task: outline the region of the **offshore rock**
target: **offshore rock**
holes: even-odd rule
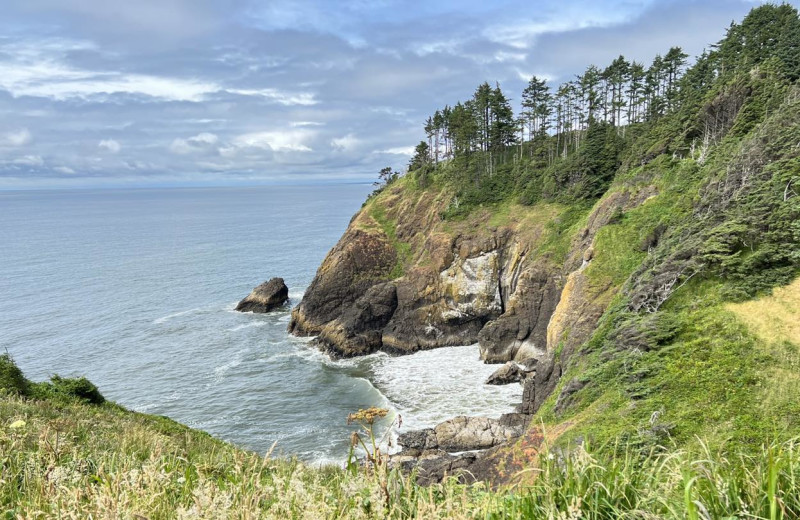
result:
[[[237,311],[243,312],[266,313],[280,307],[289,299],[287,286],[282,278],[277,277],[269,280],[256,287],[249,295],[239,302],[235,309]]]

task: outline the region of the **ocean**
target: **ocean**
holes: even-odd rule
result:
[[[265,454],[275,442],[275,452],[314,463],[341,462],[346,458],[350,431],[345,416],[361,408],[378,405],[403,416],[402,431],[432,426],[457,414],[496,416],[511,410],[522,394],[519,385],[493,387],[482,384],[496,367],[479,362],[477,346],[450,347],[398,357],[381,354],[335,362],[309,344],[308,339],[288,336],[289,309],[263,315],[233,312],[234,305],[258,284],[276,275],[286,279],[292,304],[297,305],[328,250],[335,244],[371,189],[368,185],[333,185],[226,188],[29,191],[0,192],[0,351],[8,351],[30,379],[43,380],[53,375],[88,377],[106,397],[133,410],[166,416],[250,450]]]

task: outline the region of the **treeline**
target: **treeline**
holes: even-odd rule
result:
[[[800,78],[800,21],[797,10],[789,5],[766,4],[752,10],[739,25],[732,22],[724,39],[699,56],[694,65],[687,69],[687,54],[679,47],[673,47],[647,65],[619,56],[604,68],[592,65],[573,79],[552,89],[543,78],[532,77],[520,96],[519,110],[515,113],[508,95],[496,84],[483,83],[477,87],[471,99],[438,110],[426,120],[424,127],[426,138],[418,144],[409,165],[409,171],[419,170],[423,184],[430,182],[433,172],[441,171],[464,192],[490,189],[503,192],[499,195],[473,194],[476,201],[490,201],[511,191],[534,193],[528,200],[553,196],[566,190],[574,195],[580,190],[584,198],[597,196],[621,162],[621,155],[631,129],[643,128],[632,134],[643,135],[654,125],[662,125],[661,120],[674,121],[683,128],[684,149],[680,153],[703,158],[709,147],[728,131],[748,95],[747,88],[735,87],[737,77],[746,77],[757,67],[774,72],[780,81],[791,83]],[[729,85],[728,99],[719,95],[720,85]],[[725,101],[714,107],[713,95]],[[462,200],[470,199],[467,192]]]
[[[411,165],[412,169],[426,163],[434,163],[476,151],[498,151],[510,145],[532,140],[539,136],[552,134],[558,137],[554,152],[563,156],[580,145],[583,133],[593,122],[604,122],[616,127],[650,120],[676,108],[678,104],[678,85],[688,57],[679,47],[673,47],[663,57],[658,55],[649,67],[635,61],[630,62],[621,55],[603,70],[593,64],[582,74],[552,91],[545,80],[534,76],[521,94],[521,111],[515,115],[509,99],[497,84],[493,89],[487,82],[479,85],[471,99],[436,111],[426,122],[424,128],[427,138],[417,146]]]

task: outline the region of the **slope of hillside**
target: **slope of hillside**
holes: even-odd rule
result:
[[[724,445],[756,450],[764,441],[789,438],[800,433],[800,401],[786,390],[799,374],[794,358],[798,346],[789,326],[783,340],[765,339],[763,328],[747,317],[759,304],[732,306],[792,282],[800,272],[800,89],[797,85],[797,64],[779,49],[796,44],[800,21],[793,7],[768,5],[756,9],[711,52],[701,57],[665,99],[670,107],[642,122],[619,126],[589,117],[587,129],[533,137],[530,141],[496,151],[468,150],[443,161],[421,144],[407,176],[390,183],[367,202],[321,266],[316,279],[293,314],[291,332],[318,335],[318,344],[335,355],[350,356],[381,350],[393,353],[479,342],[486,362],[517,361],[531,368],[519,410],[532,424],[528,437],[543,429],[561,433],[559,443],[617,444],[645,451],[693,445],[700,438],[715,448]],[[529,451],[524,439],[516,446],[489,456],[504,462],[503,478],[532,462],[517,454]],[[791,321],[793,310],[783,310],[784,321]],[[451,127],[444,135],[457,134],[463,127]]]

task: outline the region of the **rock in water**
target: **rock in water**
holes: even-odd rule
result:
[[[288,288],[282,278],[277,277],[271,279],[255,288],[247,297],[240,301],[235,310],[242,312],[247,312],[264,313],[269,312],[283,305],[288,299]]]
[[[491,385],[504,385],[523,381],[526,374],[520,366],[513,361],[509,361],[497,370],[487,379],[486,384]]]

